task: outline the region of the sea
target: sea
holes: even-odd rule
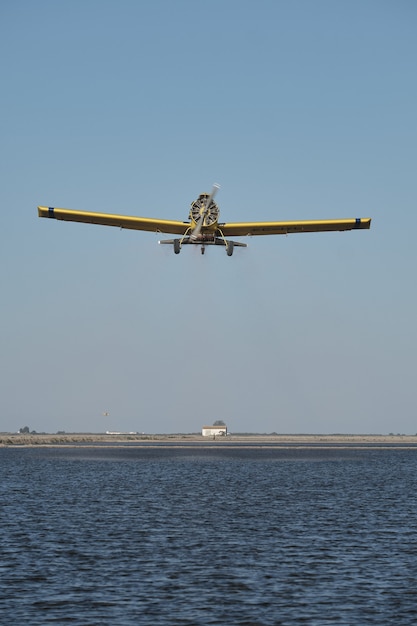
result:
[[[236,445],[217,444],[209,445],[160,445],[24,447],[0,447],[0,624],[11,625],[176,625],[307,626],[336,625],[416,625],[417,617],[417,448]]]

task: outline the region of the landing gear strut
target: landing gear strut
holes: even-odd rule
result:
[[[168,244],[173,246],[174,253],[177,255],[181,252],[183,245],[196,245],[200,247],[201,254],[205,255],[206,247],[212,245],[221,246],[226,252],[227,256],[232,257],[235,247],[246,247],[246,245],[240,242],[227,240],[219,228],[220,235],[222,236],[210,235],[201,236],[195,239],[188,235],[188,229],[185,235],[180,238],[174,239],[167,239],[159,241],[160,244]]]

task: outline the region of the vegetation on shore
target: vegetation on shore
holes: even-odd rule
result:
[[[116,443],[120,445],[145,442],[165,442],[180,443],[205,442],[209,445],[215,443],[242,442],[270,443],[285,444],[321,444],[325,445],[338,444],[389,444],[402,443],[417,444],[417,435],[408,435],[396,434],[382,435],[370,434],[366,435],[348,434],[269,434],[241,433],[213,439],[196,433],[188,434],[112,434],[76,433],[61,433],[53,434],[20,432],[22,433],[0,433],[0,446],[47,446],[99,444],[103,445]]]

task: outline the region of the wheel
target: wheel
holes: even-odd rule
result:
[[[233,254],[234,248],[234,244],[232,241],[228,241],[230,242],[227,242],[226,249],[227,256],[232,256]]]
[[[181,247],[180,245],[180,241],[179,239],[175,239],[173,243],[174,253],[179,255]]]

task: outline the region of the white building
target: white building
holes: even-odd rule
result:
[[[215,425],[217,426],[211,425],[213,426],[203,426],[202,429],[202,436],[212,436],[210,437],[219,436],[226,436],[227,434],[227,426],[225,425]]]

